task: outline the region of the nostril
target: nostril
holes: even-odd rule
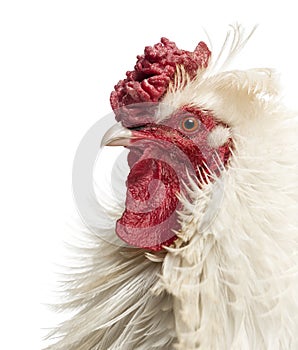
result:
[[[147,125],[145,124],[141,125],[131,127],[127,127],[127,129],[135,131],[138,131],[144,129],[144,127]]]

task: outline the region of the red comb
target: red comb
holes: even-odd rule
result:
[[[211,54],[207,46],[203,41],[199,43],[193,52],[178,49],[175,43],[170,41],[166,38],[161,38],[161,42],[151,47],[146,47],[143,55],[137,57],[137,62],[133,71],[126,72],[127,78],[119,81],[111,95],[110,102],[114,111],[126,105],[142,102],[158,102],[162,97],[166,91],[170,82],[174,77],[177,65],[182,65],[192,80],[196,76],[197,69],[206,68]],[[116,115],[118,122],[121,118]]]

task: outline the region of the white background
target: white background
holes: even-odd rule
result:
[[[207,40],[202,28],[206,28],[215,46],[222,43],[229,24],[237,21],[250,29],[257,23],[259,28],[239,58],[239,67],[271,66],[281,72],[288,104],[293,107],[297,106],[296,100],[298,71],[297,66],[297,9],[294,1],[172,1],[78,1],[54,0],[18,1],[1,1],[0,10],[0,170],[1,231],[0,254],[1,277],[0,300],[1,335],[0,348],[4,350],[16,349],[35,350],[41,349],[41,328],[53,325],[57,319],[41,303],[50,302],[56,268],[53,263],[62,260],[62,241],[76,212],[72,197],[71,182],[72,161],[79,142],[86,131],[102,116],[110,112],[109,95],[118,80],[124,78],[125,71],[133,68],[136,55],[143,52],[144,46],[157,43],[162,35],[176,42],[179,48],[193,50],[199,40]]]

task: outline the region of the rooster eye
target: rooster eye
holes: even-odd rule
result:
[[[194,117],[190,116],[186,116],[188,117],[184,117],[181,124],[182,129],[187,132],[191,132],[197,130],[199,124],[198,120]]]

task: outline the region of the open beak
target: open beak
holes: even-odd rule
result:
[[[101,147],[106,146],[128,146],[130,143],[132,137],[132,133],[133,132],[128,129],[123,127],[120,122],[111,127],[105,134],[102,139],[101,143]]]

